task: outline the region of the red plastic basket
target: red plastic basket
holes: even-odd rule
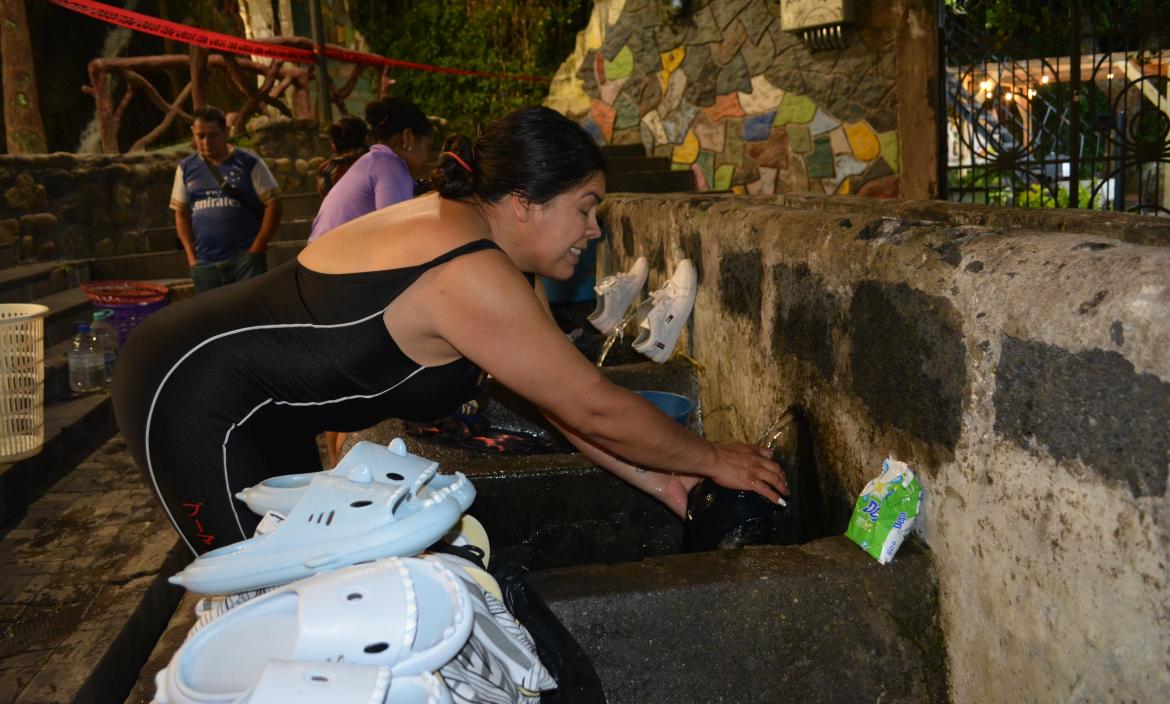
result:
[[[102,305],[128,305],[154,303],[160,301],[165,301],[169,293],[169,288],[163,285],[139,281],[119,280],[105,280],[81,283],[81,287],[83,291],[94,303]]]
[[[120,345],[124,344],[132,331],[140,322],[151,314],[166,306],[169,288],[162,285],[138,281],[105,280],[82,283],[81,287],[83,291],[98,307],[111,310],[112,314],[106,321],[117,330]]]

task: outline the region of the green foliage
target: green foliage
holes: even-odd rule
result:
[[[1037,38],[1050,35],[1065,36],[1070,29],[1069,22],[1074,5],[1080,5],[1082,28],[1088,31],[1106,32],[1117,27],[1121,20],[1141,15],[1153,15],[1159,11],[1157,2],[1153,0],[944,0],[946,8],[954,15],[964,17],[974,25],[991,32],[1002,40],[1023,35]]]
[[[948,190],[953,194],[963,195],[963,201],[1029,208],[1070,208],[1070,194],[1067,188],[1057,186],[1054,196],[1052,189],[1032,180],[1026,180],[1014,173],[1001,172],[992,166],[976,166],[964,169],[952,169],[948,171]],[[1078,209],[1104,209],[1107,204],[1103,191],[1092,195],[1082,182],[1078,195]]]
[[[1022,192],[1015,194],[1015,203],[1016,207],[1037,208],[1069,208],[1069,193],[1066,189],[1058,188],[1055,197],[1049,189],[1043,187],[1038,183],[1032,183]]]
[[[551,76],[574,48],[576,35],[588,19],[591,3],[583,0],[354,0],[350,5],[355,24],[375,52],[394,59],[461,69],[516,74]],[[396,81],[389,93],[415,101],[426,113],[448,118],[450,129],[473,136],[482,125],[516,107],[540,103],[548,94],[548,81],[532,82],[444,74],[397,68],[390,74]]]

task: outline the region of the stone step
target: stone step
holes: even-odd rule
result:
[[[19,519],[41,491],[60,478],[115,432],[115,424],[109,395],[104,392],[95,392],[66,398],[44,406],[45,438],[41,451],[34,456],[0,465],[0,526],[8,525]]]
[[[164,279],[183,280],[190,279],[190,270],[183,251],[124,255],[93,260],[91,267],[93,280],[160,280]],[[304,239],[276,241],[271,243],[268,250],[268,260],[269,268],[273,268],[288,261],[296,256],[305,245]]]
[[[91,321],[93,305],[88,296],[79,288],[70,288],[32,301],[48,307],[49,311],[44,320],[44,332],[46,349],[72,338],[74,334],[74,323]]]
[[[126,699],[124,704],[152,704],[156,692],[155,675],[170,662],[171,658],[182,644],[196,620],[194,609],[199,597],[190,593],[184,593],[166,626],[143,665]]]
[[[272,239],[273,242],[282,241],[296,241],[307,240],[311,232],[312,226],[312,218],[304,218],[306,219],[288,220],[284,220]]]
[[[789,547],[769,546],[647,558],[639,562],[577,566],[529,573],[524,581],[569,631],[590,660],[610,704],[700,701],[841,703],[874,700],[930,703],[947,701],[947,666],[938,616],[937,585],[929,552],[913,541],[904,545],[893,562],[883,567],[842,536]]]
[[[69,385],[67,353],[71,345],[71,340],[65,340],[45,350],[44,365],[45,369],[44,380],[44,402],[47,406],[56,402],[73,398],[73,392]]]
[[[162,252],[122,255],[92,260],[91,275],[94,280],[129,280],[136,281],[171,278],[176,280],[190,276],[190,269],[187,264],[185,254],[180,250],[171,250]]]
[[[89,279],[88,260],[74,260],[21,265],[0,270],[0,302],[15,302],[22,303],[45,297],[78,286]]]
[[[601,147],[603,153],[607,159],[622,157],[637,157],[646,156],[646,151],[643,145],[639,144],[603,145]]]
[[[146,244],[144,253],[160,253],[178,251],[182,251],[175,226],[168,226],[159,228],[153,228],[143,231],[144,240]],[[291,241],[307,239],[311,231],[312,223],[312,217],[291,219],[286,216],[282,221],[271,241]]]
[[[141,252],[167,252],[181,249],[181,244],[174,225],[143,229],[141,233],[139,248]]]
[[[671,171],[671,160],[665,157],[635,156],[637,157],[606,157],[611,176],[632,172]]]
[[[109,702],[122,700],[131,689],[141,666],[173,613],[182,592],[164,581],[190,559],[158,505],[152,491],[132,464],[121,438],[115,436],[53,485],[51,489],[31,505],[21,523],[0,536],[0,701],[27,704],[46,702]]]
[[[72,398],[74,394],[69,384],[68,371],[68,352],[72,343],[72,329],[69,336],[47,347],[44,356],[44,402],[49,405],[59,400]],[[190,295],[193,291],[193,285],[190,279],[163,278],[161,279],[145,279],[146,282],[164,285],[170,289],[170,301],[174,302]],[[110,320],[117,328],[117,320]],[[100,308],[100,305],[94,304],[93,309]]]
[[[45,317],[44,327],[46,351],[72,339],[76,322],[91,322],[94,308],[102,306],[94,303],[81,288],[74,288],[51,295],[33,302],[48,306],[51,312]],[[134,277],[133,280],[163,285],[169,288],[175,285],[181,285],[189,276],[189,271],[184,271],[179,276],[157,277]],[[158,256],[156,255],[134,255],[138,256]]]
[[[626,172],[612,175],[607,182],[607,191],[611,193],[627,192],[636,193],[651,193],[690,192],[695,190],[694,175],[690,170],[670,171]]]
[[[311,221],[316,215],[323,199],[317,192],[288,193],[283,196],[282,220],[290,220],[307,219]]]

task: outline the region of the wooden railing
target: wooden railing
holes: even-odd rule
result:
[[[127,151],[142,151],[167,134],[177,119],[190,124],[192,111],[206,105],[206,84],[213,72],[223,72],[232,91],[241,99],[237,106],[222,106],[229,115],[229,134],[234,135],[241,133],[249,117],[265,108],[271,108],[288,117],[313,119],[314,110],[309,91],[317,72],[314,66],[303,66],[280,60],[261,61],[228,53],[211,52],[203,48],[192,46],[189,55],[180,54],[122,58],[101,58],[92,60],[88,67],[90,83],[81,89],[95,99],[101,146],[103,153],[119,153],[118,133],[125,111],[139,91],[164,114],[158,124],[132,144]],[[386,76],[387,69],[354,63],[345,84],[335,88],[327,75],[325,80],[331,103],[342,114],[349,114],[345,104],[365,70],[381,71],[380,85],[384,87],[392,83]],[[146,75],[176,70],[188,70],[190,78],[172,99],[166,100]],[[313,44],[309,39],[298,38],[272,38],[265,41],[313,50]],[[122,87],[121,97],[115,102],[115,82]]]

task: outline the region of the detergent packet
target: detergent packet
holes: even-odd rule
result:
[[[922,497],[922,487],[912,470],[904,463],[887,457],[882,466],[882,474],[868,483],[859,497],[845,535],[882,564],[886,564],[892,560],[919,513]]]

